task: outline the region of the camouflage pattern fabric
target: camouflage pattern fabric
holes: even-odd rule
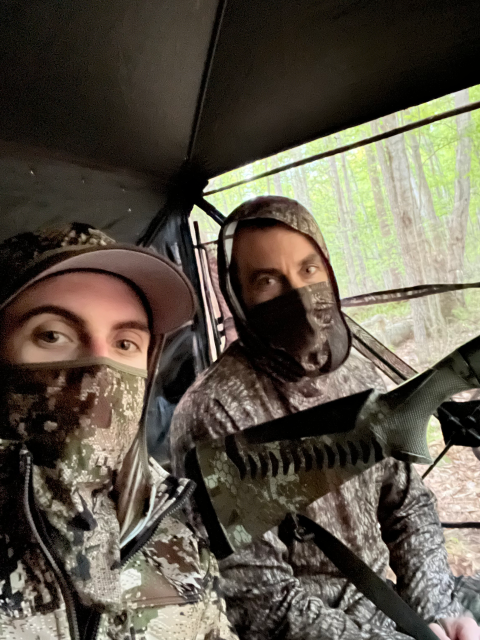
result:
[[[132,638],[136,640],[235,640],[236,636],[225,614],[225,603],[218,592],[218,568],[215,560],[201,540],[193,534],[179,510],[190,490],[189,482],[176,480],[151,460],[151,470],[156,489],[156,496],[151,525],[155,531],[151,539],[121,567],[119,574],[121,589],[121,608],[115,612],[105,612],[100,616],[96,640],[124,640]],[[65,601],[58,583],[41,550],[33,541],[19,545],[20,538],[28,540],[28,529],[11,531],[7,536],[4,522],[0,539],[1,594],[0,599],[0,640],[70,640],[72,636],[70,632]],[[20,552],[22,559],[12,554],[13,550]],[[17,519],[23,519],[17,508]],[[175,511],[178,515],[166,515]]]
[[[31,269],[37,259],[41,258],[48,252],[52,252],[68,247],[103,247],[115,244],[114,240],[101,231],[94,228],[87,224],[79,223],[72,223],[63,227],[37,232],[25,232],[12,237],[0,244],[0,273],[2,273],[2,279],[0,283],[0,302],[3,302],[10,293],[16,280],[23,280],[23,274]]]
[[[121,591],[118,567],[120,558],[119,527],[115,504],[110,495],[113,488],[114,475],[119,469],[136,435],[143,408],[146,371],[125,369],[111,361],[100,359],[89,364],[61,363],[54,367],[42,365],[17,365],[2,369],[4,383],[0,396],[0,406],[2,411],[0,432],[4,442],[18,440],[27,447],[33,458],[33,472],[32,483],[35,502],[46,518],[46,528],[55,550],[84,605],[115,609],[119,607]]]
[[[385,576],[389,565],[395,571],[399,594],[428,621],[436,617],[461,615],[465,609],[453,597],[454,578],[449,570],[442,531],[435,509],[434,498],[410,465],[388,459],[312,504],[304,513],[335,535],[381,576]],[[285,545],[274,532],[269,532],[258,542],[221,562],[222,588],[226,593],[230,619],[234,623],[241,638],[266,638],[282,632],[287,639],[308,640],[320,637],[337,640],[390,638],[406,640],[406,636],[392,631],[392,623],[350,584],[315,545],[290,541]],[[182,469],[184,454],[196,442],[237,432],[248,426],[258,424],[319,403],[319,397],[305,397],[302,407],[299,393],[291,394],[291,405],[286,394],[294,383],[289,383],[281,389],[272,379],[253,368],[239,342],[233,344],[187,393],[179,404],[171,429],[172,465],[176,473]],[[320,401],[325,402],[380,384],[370,364],[353,352],[344,365],[325,377],[324,391]]]
[[[302,205],[295,201],[282,197],[271,196],[256,198],[237,207],[224,222],[218,243],[218,273],[220,288],[233,316],[238,336],[258,369],[262,370],[280,381],[302,382],[303,386],[315,386],[315,381],[318,381],[320,372],[325,373],[336,368],[345,361],[351,346],[351,334],[341,310],[339,291],[335,276],[329,261],[329,254],[322,234],[314,219]],[[287,305],[290,297],[300,296],[310,309],[308,314],[313,322],[311,328],[323,335],[318,346],[316,355],[317,365],[305,368],[305,358],[294,358],[284,350],[278,348],[269,340],[255,330],[254,322],[249,323],[241,301],[237,296],[230,274],[234,236],[239,223],[252,220],[258,218],[275,220],[309,237],[319,249],[329,277],[329,282],[302,288],[303,295],[293,292],[282,297]],[[274,299],[254,307],[248,313],[254,315],[266,306],[276,307],[278,301]],[[294,333],[298,329],[294,322],[302,318],[302,314],[288,319],[288,328]],[[330,352],[329,362],[326,367],[321,352],[325,351],[326,344]],[[314,381],[308,384],[309,379]]]
[[[204,543],[198,541],[184,522],[167,515],[180,507],[191,490],[188,481],[176,481],[157,466],[153,475],[157,486],[157,496],[144,530],[159,523],[146,545],[124,563],[121,555],[119,525],[113,493],[115,474],[120,468],[137,433],[142,412],[146,372],[99,359],[88,363],[59,363],[55,365],[19,365],[4,368],[0,405],[2,411],[0,448],[3,489],[0,493],[2,512],[12,514],[0,523],[0,638],[71,638],[65,591],[100,614],[98,638],[122,640],[134,631],[136,639],[235,638],[224,612],[224,603],[217,591],[216,564]],[[17,506],[25,502],[19,470],[19,449],[29,449],[33,461],[32,474],[22,482],[32,481],[31,499],[23,511]],[[44,544],[57,564],[53,567],[28,518],[30,512]]]
[[[303,207],[286,198],[259,199],[241,206],[225,221],[219,241],[219,263],[220,283],[241,335],[199,379],[184,396],[175,413],[171,428],[172,465],[175,473],[181,472],[185,454],[196,442],[239,432],[246,428],[373,387],[383,387],[373,365],[353,351],[344,364],[330,373],[312,378],[293,379],[283,376],[277,361],[267,359],[267,350],[253,351],[244,337],[249,330],[238,311],[238,301],[232,300],[226,256],[226,229],[231,234],[231,222],[242,217],[263,216],[263,212],[308,235],[323,249],[321,234],[313,218]],[[325,496],[310,506],[305,513],[336,536],[383,578],[390,566],[396,575],[396,590],[427,622],[436,618],[462,615],[465,611],[454,595],[454,578],[448,566],[443,534],[432,495],[409,464],[388,459]],[[394,625],[342,575],[314,544],[279,538],[276,531],[269,531],[261,540],[221,562],[222,586],[226,593],[230,619],[242,638],[249,640],[280,636],[285,640],[313,640],[319,638],[334,640],[406,640],[406,636],[394,630]]]
[[[480,572],[473,576],[464,576],[457,578],[457,586],[459,598],[463,604],[473,615],[478,624],[480,624]]]
[[[298,378],[305,377],[318,377],[320,372],[327,373],[341,365],[348,356],[351,344],[350,333],[339,310],[339,304],[330,282],[319,282],[299,288],[257,305],[246,311],[246,322],[253,334],[261,339],[275,359]]]
[[[236,640],[226,616],[224,601],[218,593],[218,569],[214,558],[185,521],[182,510],[193,488],[188,480],[173,478],[152,461],[148,462],[143,415],[146,372],[101,360],[3,368],[0,392],[0,590],[0,639],[43,640],[180,640]],[[45,256],[61,262],[63,249],[105,247],[116,243],[112,238],[86,224],[73,223],[57,229],[21,234],[0,244],[0,307],[43,272]],[[149,372],[155,371],[157,363],[152,359]]]

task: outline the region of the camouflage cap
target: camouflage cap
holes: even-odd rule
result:
[[[21,233],[8,239],[0,244],[0,310],[28,287],[45,277],[73,270],[97,270],[121,277],[132,283],[142,292],[150,307],[153,332],[157,337],[181,326],[191,319],[195,311],[195,296],[192,286],[182,272],[168,260],[149,250],[126,244],[120,244],[102,232],[87,224],[73,223],[63,227],[45,231]]]

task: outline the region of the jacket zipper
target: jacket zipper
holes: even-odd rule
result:
[[[195,489],[195,485],[189,485],[175,503],[173,504],[160,516],[150,532],[140,543],[121,559],[120,567],[123,567],[128,561],[141,552],[150,539],[154,536],[164,518],[170,515],[182,507],[190,497]],[[85,640],[96,640],[97,635],[100,624],[101,614],[99,613],[95,613],[96,619],[91,618],[91,622],[92,626],[90,638],[86,638]]]
[[[97,636],[98,631],[102,614],[98,612],[93,612],[88,624],[85,630],[84,640],[95,640]],[[92,626],[90,637],[86,635],[89,630],[90,623]]]
[[[167,517],[173,514],[184,506],[195,490],[195,485],[192,483],[185,488],[183,492],[172,505],[165,510],[158,518],[156,522],[150,529],[145,539],[140,539],[139,544],[132,548],[121,560],[120,566],[122,567],[130,560],[140,552],[156,533],[162,521]]]
[[[63,572],[47,545],[42,538],[35,522],[30,505],[30,497],[32,470],[32,457],[30,452],[23,446],[20,455],[20,469],[24,476],[24,485],[23,498],[24,508],[27,520],[36,539],[39,545],[57,577],[66,606],[67,614],[72,640],[81,640],[76,613],[74,599]]]
[[[32,514],[30,506],[30,493],[32,470],[32,456],[25,446],[20,453],[20,465],[21,471],[24,475],[24,491],[23,496],[24,508],[28,522],[44,554],[57,576],[62,594],[65,601],[72,640],[81,640],[73,596],[61,569],[39,532]],[[135,556],[139,554],[144,547],[156,533],[162,521],[183,507],[194,492],[195,487],[193,483],[186,488],[181,496],[161,514],[144,540],[142,538],[140,543],[121,559],[120,567],[122,567]],[[90,638],[84,640],[96,640],[101,617],[101,613],[95,613],[96,620],[94,621]]]
[[[121,560],[120,566],[123,567],[129,560],[140,552],[156,532],[162,520],[169,515],[182,507],[194,491],[195,486],[189,486],[173,505],[171,505],[159,518],[154,526],[153,530],[149,534],[140,544],[135,547],[127,554]],[[85,638],[85,640],[96,640],[101,618],[101,613],[94,613],[95,619],[92,616],[91,621],[92,626],[90,638]]]

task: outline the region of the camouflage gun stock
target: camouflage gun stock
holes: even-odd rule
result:
[[[227,437],[200,444],[187,455],[186,464],[187,475],[197,483],[196,502],[210,537],[212,549],[218,558],[223,558],[279,524],[287,513],[302,512],[311,503],[387,457],[409,462],[429,464],[431,460],[426,441],[428,420],[442,402],[459,392],[480,387],[480,336],[464,345],[434,366],[387,393],[369,390],[256,426]]]

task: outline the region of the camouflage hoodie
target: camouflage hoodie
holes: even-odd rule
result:
[[[205,543],[191,531],[182,510],[193,489],[189,481],[175,479],[152,460],[148,461],[144,424],[145,387],[155,372],[155,361],[146,372],[98,358],[92,361],[49,363],[42,365],[2,365],[2,386],[0,393],[0,507],[4,516],[0,522],[0,639],[49,640],[100,640],[153,639],[235,640],[226,616],[224,603],[218,592],[217,566]],[[107,247],[114,241],[86,225],[73,225],[53,233],[22,234],[0,245],[0,260],[3,274],[10,274],[0,286],[0,301],[11,299],[12,293],[27,285],[32,272],[28,265],[63,249]],[[154,359],[158,357],[161,341],[152,318]]]
[[[234,318],[240,339],[231,345],[189,390],[178,405],[171,427],[171,443],[174,472],[181,472],[185,453],[197,441],[236,432],[248,427],[382,384],[372,365],[353,351],[341,365],[327,373],[301,376],[296,370],[284,371],[284,361],[249,327],[231,281],[229,269],[236,222],[253,218],[273,218],[310,237],[329,261],[325,242],[313,217],[297,202],[282,197],[265,197],[246,202],[235,210],[224,222],[219,238],[218,255],[220,284]],[[280,537],[273,531],[243,551],[221,562],[222,586],[226,592],[230,618],[242,639],[281,638],[288,640],[311,640],[321,638],[332,640],[406,640],[406,636],[394,630],[394,625],[346,579],[313,543],[301,543]],[[435,509],[433,496],[410,465],[388,459],[309,506],[307,514],[338,537],[383,578],[390,566],[396,575],[396,587],[401,596],[428,622],[436,618],[461,615],[464,610],[454,596],[454,579],[448,566],[442,530]],[[333,272],[329,266],[332,292],[339,308],[338,292]]]

